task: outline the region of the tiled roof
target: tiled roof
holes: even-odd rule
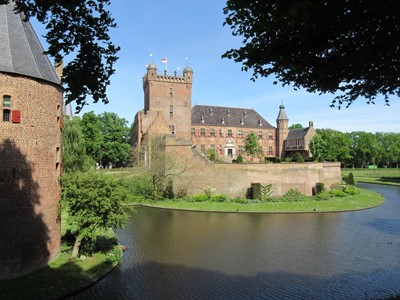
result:
[[[309,127],[305,128],[293,129],[289,130],[288,134],[287,139],[299,139],[304,138],[307,133],[309,129]]]
[[[218,126],[229,127],[257,128],[265,128],[272,129],[276,128],[270,124],[259,114],[253,109],[227,107],[211,106],[195,105],[192,109],[192,125]]]
[[[5,72],[23,75],[48,81],[57,84],[61,83],[52,65],[46,55],[43,54],[44,50],[30,22],[23,22],[24,16],[21,14],[15,14],[13,10],[14,4],[12,0],[8,5],[0,5],[0,72]]]

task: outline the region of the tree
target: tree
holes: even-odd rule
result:
[[[85,137],[85,142],[86,150],[87,154],[93,158],[96,162],[100,162],[102,157],[101,151],[103,140],[101,129],[100,120],[98,116],[92,111],[87,113],[83,114],[81,122],[82,126],[82,131]]]
[[[85,141],[88,151],[88,153],[92,158],[106,167],[112,164],[117,167],[124,167],[129,163],[131,147],[129,143],[130,131],[129,127],[127,126],[128,122],[126,119],[118,117],[116,113],[105,112],[97,116],[92,112],[84,114],[82,118],[82,129],[85,136]]]
[[[297,123],[295,124],[293,124],[289,126],[289,129],[300,129],[304,127],[300,124],[298,123]]]
[[[99,229],[107,229],[111,227],[120,227],[125,223],[126,215],[122,203],[126,196],[122,184],[111,177],[107,177],[90,173],[77,175],[67,176],[63,176],[62,181],[62,193],[63,201],[67,202],[68,222],[76,229],[75,238],[75,242],[72,254],[73,259],[78,256],[81,244],[84,240],[89,241],[95,239],[96,233]]]
[[[101,159],[103,166],[107,166],[111,163],[118,167],[126,166],[128,164],[130,157],[130,146],[129,142],[130,138],[130,130],[128,126],[127,127],[128,121],[123,118],[119,118],[117,114],[113,113],[105,112],[99,115],[100,125],[100,129],[102,134],[103,140],[101,152]]]
[[[27,20],[33,16],[41,23],[46,25],[47,33],[45,37],[49,47],[45,53],[55,58],[56,62],[61,62],[66,56],[74,58],[64,67],[62,81],[65,86],[66,104],[75,101],[78,113],[86,103],[87,96],[92,96],[94,102],[101,101],[105,103],[109,102],[106,93],[106,89],[110,82],[111,75],[115,72],[114,64],[118,59],[116,55],[120,48],[111,43],[108,31],[117,25],[106,7],[110,4],[110,0],[72,1],[32,0],[15,0],[16,12],[23,12]],[[9,0],[0,0],[0,5],[9,3]]]
[[[259,142],[257,135],[253,132],[252,132],[246,136],[245,143],[245,152],[253,158],[256,154],[260,154],[262,150],[262,148]]]
[[[350,141],[347,135],[338,131],[330,129],[317,129],[317,135],[311,140],[310,146],[313,156],[315,160],[324,161],[324,160],[331,161],[339,161],[343,162],[346,160],[351,158],[350,151]]]
[[[195,161],[189,155],[188,157],[182,156],[179,152],[171,151],[167,151],[165,143],[165,137],[159,136],[155,136],[146,139],[144,148],[143,150],[145,162],[145,166],[148,174],[152,182],[152,193],[151,198],[156,199],[161,198],[166,188],[173,189],[173,185],[168,187],[169,182],[173,182],[173,179],[182,175],[195,168]]]
[[[345,102],[348,106],[359,97],[364,97],[372,104],[378,95],[383,95],[387,104],[388,96],[394,94],[400,97],[400,49],[399,45],[400,31],[399,21],[400,9],[400,1],[382,1],[348,0],[344,1],[328,0],[321,1],[273,0],[248,1],[238,0],[228,0],[224,11],[226,18],[224,25],[230,26],[234,36],[243,36],[242,46],[238,49],[231,49],[221,56],[242,63],[242,70],[253,70],[252,81],[260,77],[274,75],[284,85],[293,84],[295,89],[303,87],[309,92],[330,93],[340,92],[333,101],[332,106],[336,105],[340,108]]]
[[[80,117],[75,117],[71,120],[65,119],[63,126],[62,138],[63,142],[63,170],[67,172],[82,171],[86,171],[94,166],[94,162],[86,153],[85,142],[84,137],[80,123]]]

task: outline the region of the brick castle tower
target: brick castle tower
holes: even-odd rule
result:
[[[280,158],[284,158],[286,157],[285,146],[285,140],[287,139],[289,131],[288,126],[288,124],[289,120],[285,111],[285,107],[282,103],[279,108],[280,110],[278,116],[276,120],[277,125],[276,134],[276,156]]]
[[[192,93],[193,71],[189,66],[185,68],[182,76],[178,75],[176,71],[171,75],[167,75],[166,71],[162,74],[157,74],[157,69],[155,64],[152,63],[147,66],[147,71],[143,78],[144,100],[144,110],[138,112],[135,118],[132,133],[132,140],[131,142],[134,147],[139,147],[144,143],[145,139],[151,135],[167,135],[175,139],[173,140],[190,142],[191,135],[190,131],[191,125],[191,101]]]
[[[60,244],[60,224],[58,212],[60,196],[59,177],[61,170],[62,89],[56,73],[48,59],[43,53],[43,49],[30,23],[23,21],[24,16],[14,13],[12,0],[8,5],[0,5],[0,280],[20,276],[42,267],[59,254]]]

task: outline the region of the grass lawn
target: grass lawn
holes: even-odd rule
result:
[[[328,212],[354,210],[364,209],[374,207],[382,204],[384,200],[382,196],[374,192],[362,189],[358,189],[359,192],[355,195],[349,195],[345,197],[338,197],[327,200],[323,200],[317,201],[312,198],[308,201],[280,202],[271,202],[249,203],[245,204],[228,202],[191,202],[180,200],[165,200],[161,201],[145,200],[140,203],[130,203],[133,204],[140,204],[148,206],[164,208],[189,210],[210,211],[233,212],[252,212],[275,213],[311,212]]]
[[[356,181],[361,182],[374,183],[400,186],[400,169],[393,168],[389,168],[369,169],[363,168],[365,169],[342,169],[342,175],[348,175],[351,171]]]
[[[81,289],[89,285],[105,275],[117,264],[111,263],[107,258],[106,252],[99,252],[85,259],[71,259],[71,247],[63,244],[60,256],[46,267],[28,275],[7,281],[0,281],[0,299],[20,300],[27,299],[31,300],[38,299],[58,299],[73,292]],[[114,232],[108,232],[103,238],[104,245],[108,248],[115,238]],[[121,251],[117,245],[112,245],[116,251]]]

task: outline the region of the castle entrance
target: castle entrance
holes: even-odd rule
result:
[[[235,144],[234,146],[233,142],[231,138],[228,138],[228,139],[225,146],[225,156],[228,157],[234,157],[235,153]]]

